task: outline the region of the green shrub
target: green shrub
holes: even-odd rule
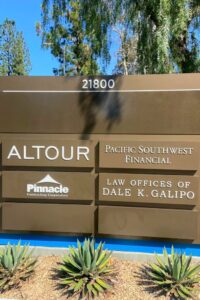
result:
[[[200,269],[200,265],[191,265],[192,256],[186,257],[185,253],[178,254],[174,252],[174,248],[172,246],[171,252],[171,256],[169,256],[166,249],[164,247],[163,254],[163,259],[156,255],[155,256],[157,263],[152,263],[148,266],[150,266],[150,270],[148,274],[155,285],[160,289],[164,291],[167,296],[173,297],[176,299],[186,299],[191,298],[194,291],[195,285],[200,282],[200,278],[199,273]]]
[[[81,299],[89,299],[94,298],[111,287],[110,283],[112,282],[111,277],[113,275],[113,271],[110,260],[111,256],[111,252],[103,251],[104,244],[100,243],[96,250],[94,240],[85,239],[83,246],[78,240],[78,248],[70,247],[69,252],[63,259],[60,269],[60,276],[61,278],[60,283],[67,287],[67,292],[75,296],[79,295]]]
[[[18,245],[14,245],[12,246],[9,244],[0,250],[0,292],[3,292],[7,290],[13,286],[18,286],[21,281],[24,280],[29,277],[34,270],[36,259],[32,257],[32,252],[34,251],[29,251],[29,246],[23,246],[22,248],[19,241]]]

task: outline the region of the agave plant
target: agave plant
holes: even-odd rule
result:
[[[186,254],[184,253],[179,254],[174,252],[174,247],[172,246],[170,257],[167,252],[166,248],[164,248],[163,253],[163,259],[156,255],[155,256],[157,263],[152,263],[148,266],[150,266],[150,270],[148,274],[155,285],[159,288],[164,291],[166,295],[172,297],[176,299],[186,299],[191,298],[194,291],[195,285],[200,282],[200,278],[199,274],[200,270],[200,265],[191,265],[192,256],[186,257]]]
[[[24,280],[29,277],[34,270],[35,265],[36,263],[36,259],[32,257],[32,254],[33,250],[29,251],[29,245],[21,246],[19,241],[18,245],[13,245],[13,246],[9,244],[0,250],[0,292],[5,292],[3,291],[7,290],[13,286],[18,286],[21,281]]]
[[[94,240],[85,239],[83,246],[79,241],[77,242],[78,248],[70,247],[69,252],[63,259],[60,269],[61,284],[67,287],[67,292],[75,296],[79,295],[80,299],[89,299],[94,298],[111,287],[112,280],[111,277],[114,273],[113,269],[110,262],[111,252],[103,250],[104,245],[101,241],[96,250]]]

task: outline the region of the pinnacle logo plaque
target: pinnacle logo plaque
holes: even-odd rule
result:
[[[50,199],[55,200],[66,200],[93,201],[95,197],[95,175],[87,172],[49,172],[49,173],[42,171],[43,172],[33,171],[3,171],[2,182],[2,188],[3,198],[8,199],[28,199],[37,199],[46,200]]]
[[[41,180],[36,183],[32,184],[27,184],[27,195],[30,196],[37,196],[46,197],[53,196],[58,197],[67,196],[69,192],[69,188],[66,186],[64,186],[59,182],[54,179],[48,174]]]

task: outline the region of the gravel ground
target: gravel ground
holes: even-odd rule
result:
[[[165,296],[158,295],[155,290],[145,281],[146,277],[145,272],[141,272],[145,265],[139,263],[127,261],[122,261],[117,258],[113,259],[113,264],[117,272],[114,288],[106,294],[99,297],[98,300],[168,300]],[[66,295],[63,295],[63,290],[58,289],[56,281],[54,277],[54,270],[60,260],[60,257],[53,256],[49,257],[40,257],[37,264],[36,271],[32,276],[32,277],[22,284],[19,288],[11,290],[1,295],[0,298],[20,299],[37,300],[62,300],[67,299]],[[77,298],[71,296],[70,300],[76,300]],[[200,299],[200,298],[196,297],[195,299]]]

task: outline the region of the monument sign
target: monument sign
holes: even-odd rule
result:
[[[200,243],[200,78],[200,74],[184,74],[180,75],[157,75],[145,76],[78,78],[50,77],[0,77],[0,135],[1,217],[0,232],[33,232],[60,234],[86,234],[90,235],[134,238],[167,239]]]

